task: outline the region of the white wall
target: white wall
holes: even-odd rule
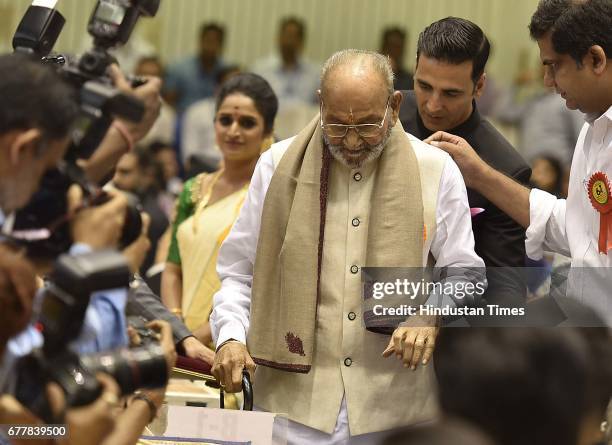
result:
[[[520,54],[527,53],[533,58],[537,53],[537,46],[529,40],[527,28],[529,19],[537,4],[536,0],[229,0],[162,0],[160,11],[155,19],[144,21],[136,31],[156,46],[165,61],[171,62],[194,51],[199,25],[204,21],[215,20],[225,25],[228,33],[225,56],[227,60],[247,66],[257,58],[273,51],[279,19],[287,15],[295,15],[304,18],[308,27],[307,57],[321,62],[337,49],[351,47],[378,49],[381,29],[390,25],[399,25],[408,28],[410,33],[410,45],[406,53],[406,65],[412,67],[418,33],[432,21],[451,15],[461,16],[474,21],[482,27],[494,45],[494,53],[488,67],[488,73],[503,82],[509,82],[515,73]],[[55,49],[63,51],[78,51],[86,45],[86,25],[95,0],[59,0],[58,7],[67,19],[67,24]],[[9,51],[12,34],[30,0],[0,0],[0,51]]]

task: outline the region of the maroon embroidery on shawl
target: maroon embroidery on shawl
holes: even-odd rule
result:
[[[285,338],[289,351],[293,353],[298,354],[301,356],[305,356],[302,340],[291,332],[288,332],[285,337]]]

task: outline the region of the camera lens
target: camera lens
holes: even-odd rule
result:
[[[168,378],[168,372],[166,360],[160,345],[151,345],[150,346],[131,349],[125,349],[83,357],[81,361],[82,366],[91,373],[102,372],[109,374],[116,380],[123,394],[129,394],[140,388],[160,388],[166,385]]]

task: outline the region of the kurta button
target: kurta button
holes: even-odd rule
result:
[[[355,265],[352,265],[350,268],[351,273],[356,274],[358,273],[359,269],[359,267]]]
[[[356,172],[353,177],[355,181],[359,181],[363,178],[362,177],[361,173],[357,172]]]
[[[360,220],[357,218],[353,218],[352,220],[352,224],[354,227],[358,227],[360,224]]]
[[[351,367],[352,362],[351,358],[346,358],[344,361],[345,366],[349,367],[350,365]]]
[[[356,316],[357,315],[353,312],[349,312],[348,315],[348,319],[352,321],[355,320]]]

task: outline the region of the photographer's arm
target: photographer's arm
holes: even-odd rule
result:
[[[116,249],[124,226],[127,204],[127,200],[122,193],[109,192],[111,200],[102,205],[84,208],[80,208],[82,204],[82,190],[77,186],[72,186],[68,193],[69,211],[72,216],[71,225],[72,238],[75,244],[70,249],[71,255],[77,255],[103,249]],[[125,333],[125,304],[127,297],[127,290],[123,288],[106,290],[93,293],[86,314],[85,322],[79,337],[72,346],[81,353],[97,352],[103,350],[119,347],[127,344],[127,337]]]
[[[7,246],[0,243],[0,307],[2,308],[0,320],[0,356],[2,355],[7,341],[13,336],[24,329],[30,320],[32,309],[32,304],[36,291],[36,277],[33,267],[25,257]]]
[[[102,385],[102,392],[96,401],[84,407],[72,408],[65,412],[64,422],[68,428],[68,434],[65,438],[59,439],[55,442],[61,445],[100,445],[115,428],[118,411],[120,389],[117,384],[110,376],[98,373],[97,378]],[[53,411],[56,417],[61,418],[65,407],[65,399],[63,391],[56,383],[50,383],[47,388],[47,394]]]
[[[143,432],[144,428],[154,419],[163,402],[166,387],[153,390],[142,390],[128,398],[127,407],[117,418],[116,425],[112,433],[100,444],[105,445],[131,445],[137,443],[138,439]],[[164,352],[166,358],[168,374],[176,363],[176,352],[174,346],[172,331],[170,324],[164,321],[159,320],[155,320],[146,325],[147,327],[154,330],[159,333],[160,338],[159,340]]]
[[[115,126],[111,126],[99,147],[96,150],[88,160],[78,160],[79,166],[84,170],[89,180],[96,183],[100,183],[108,175],[112,172],[122,155],[129,151],[130,147],[124,136]]]
[[[73,185],[68,191],[68,206],[71,217],[71,233],[74,244],[85,244],[93,250],[117,247],[125,221],[128,202],[126,197],[122,194],[117,192],[108,192],[111,197],[110,201],[98,206],[83,208],[83,192],[79,186]]]
[[[120,157],[128,151],[132,145],[144,138],[154,124],[159,115],[161,107],[161,79],[154,77],[147,78],[147,83],[136,88],[132,87],[116,65],[112,65],[109,69],[109,74],[113,80],[116,87],[123,92],[132,94],[143,102],[145,109],[144,117],[140,122],[136,123],[118,119],[119,125],[113,125],[98,148],[90,158],[80,163],[90,180],[98,182],[113,170]]]
[[[95,401],[87,406],[66,410],[65,397],[62,389],[55,382],[47,385],[47,396],[53,413],[61,422],[66,424],[68,431],[67,436],[56,440],[32,439],[12,439],[10,443],[17,445],[55,444],[68,445],[99,445],[111,432],[115,424],[116,409],[118,400],[119,389],[115,381],[107,375],[101,374],[97,376],[103,388],[101,396]],[[12,424],[37,425],[45,424],[10,395],[1,395],[0,400],[0,424],[7,426]]]
[[[150,422],[152,417],[153,406],[156,413],[163,403],[165,392],[165,387],[164,389],[143,391],[139,392],[142,396],[131,398],[125,411],[117,418],[116,425],[112,433],[108,435],[101,445],[132,445],[137,443],[145,428]]]

